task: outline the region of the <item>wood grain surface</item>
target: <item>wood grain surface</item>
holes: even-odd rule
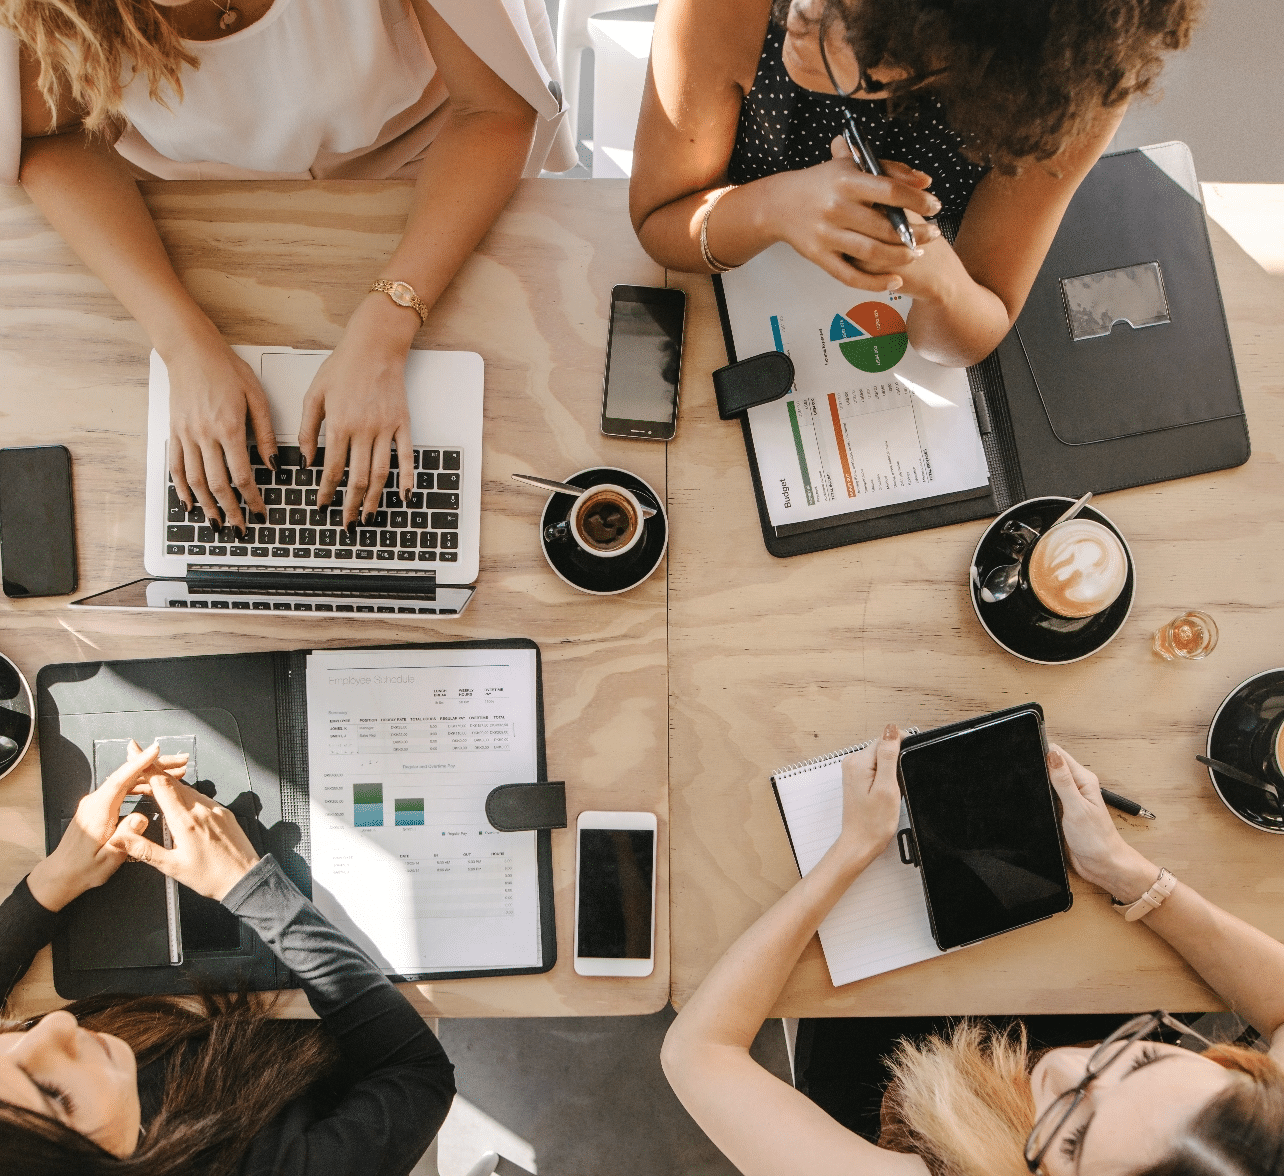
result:
[[[1284,664],[1284,474],[1284,275],[1268,273],[1214,223],[1212,238],[1253,444],[1253,458],[1239,469],[1103,496],[1098,505],[1126,533],[1136,558],[1137,593],[1131,617],[1113,643],[1087,661],[1056,668],[1024,663],[999,649],[982,630],[967,598],[967,570],[983,521],[783,560],[771,558],[763,547],[739,425],[718,420],[709,373],[726,361],[708,279],[671,276],[691,294],[681,422],[670,455],[670,783],[673,999],[680,1007],[729,944],[798,878],[768,778],[773,769],[877,734],[888,720],[927,728],[1031,699],[1044,705],[1049,733],[1113,787],[1159,813],[1154,823],[1116,816],[1126,838],[1218,904],[1277,937],[1284,936],[1284,839],[1254,831],[1225,811],[1195,757],[1220,700],[1249,675]],[[1216,1009],[1220,1002],[1158,937],[1108,911],[1109,897],[1076,878],[1071,912],[938,960],[835,989],[813,939],[779,1001],[774,1015],[872,1015]],[[1205,663],[1165,664],[1149,651],[1151,631],[1188,607],[1209,611],[1221,627],[1220,645]],[[1280,189],[1266,189],[1255,222],[1264,234]]]
[[[627,467],[665,494],[665,447],[603,438],[598,427],[610,289],[617,282],[662,285],[663,273],[642,253],[629,226],[623,181],[524,181],[513,202],[435,308],[415,346],[479,351],[487,364],[480,587],[467,613],[456,621],[426,617],[341,623],[251,614],[154,615],[69,611],[66,600],[0,601],[0,646],[33,682],[41,665],[54,662],[527,635],[542,646],[549,774],[567,781],[570,830],[553,833],[559,961],[546,976],[490,978],[405,986],[426,1016],[641,1014],[662,1008],[669,993],[667,874],[659,869],[656,970],[646,979],[578,978],[571,962],[575,817],[582,809],[645,809],[660,815],[659,862],[667,857],[666,568],[631,593],[606,599],[580,595],[553,575],[540,550],[536,528],[546,498],[509,480],[515,470],[562,478],[589,466]],[[18,189],[0,189],[0,436],[4,445],[64,443],[73,453],[81,596],[141,577],[148,344],[141,329],[85,269]],[[330,348],[399,237],[410,202],[410,183],[390,182],[150,183],[142,187],[181,278],[231,343]],[[37,746],[0,785],[0,893],[6,893],[43,854],[39,751]],[[25,1015],[57,1005],[47,949],[15,993],[14,1010]],[[307,1011],[297,992],[286,1011]]]

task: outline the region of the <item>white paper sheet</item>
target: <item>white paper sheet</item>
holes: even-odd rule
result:
[[[781,242],[721,278],[738,359],[774,349],[788,353],[796,369],[796,388],[784,399],[751,409],[748,415],[770,521],[777,528],[986,487],[989,477],[965,370],[935,366],[910,348],[904,326],[913,300],[905,296],[867,293],[845,286]]]
[[[522,649],[318,650],[307,657],[307,683],[312,875],[315,905],[390,974],[537,966],[541,961],[536,833],[497,833],[484,815],[485,797],[498,784],[536,780],[535,651]]]
[[[943,954],[933,939],[919,869],[901,862],[896,839],[860,874],[819,926],[819,935],[832,984],[839,986]],[[841,759],[836,757],[808,767],[777,774],[774,780],[799,867],[804,876],[814,867],[837,838],[842,823],[842,782]],[[899,828],[909,828],[908,815],[902,803]]]

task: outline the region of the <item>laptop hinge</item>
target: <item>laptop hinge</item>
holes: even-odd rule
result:
[[[363,571],[355,574],[347,571],[279,566],[239,567],[232,569],[219,565],[188,564],[185,581],[192,589],[243,590],[249,592],[288,592],[332,595],[417,597],[434,592],[437,586],[435,569],[408,571]]]

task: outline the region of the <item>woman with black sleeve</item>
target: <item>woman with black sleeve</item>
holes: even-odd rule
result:
[[[200,893],[221,902],[250,926],[297,977],[321,1023],[272,1019],[255,997],[149,997],[81,1001],[0,1033],[0,1152],[6,1168],[28,1174],[180,1173],[202,1176],[338,1176],[349,1173],[409,1173],[442,1125],[454,1092],[452,1068],[435,1036],[401,993],[293,887],[270,855],[259,859],[231,812],[178,781],[186,760],[133,746],[128,763],[83,800],[60,843],[0,905],[0,983],[6,997],[35,954],[58,930],[65,907],[79,894],[104,882],[126,858],[144,861]],[[168,822],[174,848],[166,850],[141,837],[145,819],[137,814],[116,825],[119,805],[130,792],[152,795]]]

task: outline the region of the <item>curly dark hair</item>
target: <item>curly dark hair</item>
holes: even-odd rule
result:
[[[925,90],[942,103],[950,126],[962,137],[966,157],[1010,174],[1024,163],[1047,161],[1091,125],[1100,112],[1151,90],[1162,68],[1162,54],[1186,48],[1204,0],[825,0],[820,22],[823,31],[838,24],[862,69],[893,65],[909,72],[907,79],[886,85],[891,115],[913,117],[916,93]],[[773,0],[773,20],[783,25],[790,0]]]

